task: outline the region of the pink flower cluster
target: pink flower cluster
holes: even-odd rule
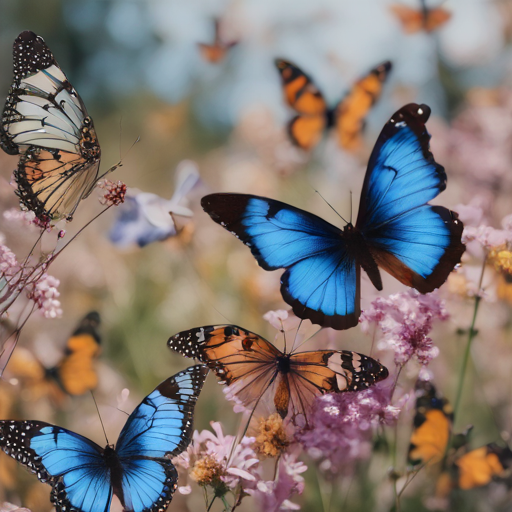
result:
[[[433,344],[432,339],[427,336],[432,329],[432,325],[435,320],[447,320],[449,316],[444,301],[439,298],[436,292],[423,295],[412,289],[406,292],[392,295],[387,298],[379,298],[372,302],[371,308],[363,311],[360,319],[362,330],[368,333],[371,324],[375,324],[381,329],[383,336],[379,344],[379,349],[390,349],[394,351],[396,364],[402,365],[408,362],[413,357],[417,359],[421,365],[426,365],[439,354],[438,348]]]
[[[33,284],[32,291],[31,289],[28,293],[29,298],[33,300],[37,307],[46,318],[57,318],[62,316],[61,302],[57,298],[61,295],[57,288],[61,282],[58,279],[45,273]]]
[[[325,472],[333,474],[352,474],[355,462],[369,458],[372,450],[372,440],[374,428],[379,424],[388,425],[394,424],[400,412],[400,408],[390,404],[390,388],[380,383],[364,391],[322,395],[316,399],[313,406],[309,428],[297,433],[295,437],[311,457],[319,462],[319,468]]]

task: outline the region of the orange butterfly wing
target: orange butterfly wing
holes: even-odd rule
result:
[[[419,10],[398,4],[394,4],[390,6],[391,13],[392,12],[401,24],[405,33],[412,34],[423,30],[429,33],[439,28],[447,22],[451,17],[451,13],[443,8],[439,7],[433,9]]]
[[[81,395],[91,390],[95,389],[98,383],[98,377],[94,366],[94,362],[100,352],[100,338],[98,332],[98,327],[100,323],[100,318],[97,312],[92,312],[86,315],[67,342],[65,355],[59,363],[52,371],[59,383],[66,393],[73,395]]]
[[[356,82],[348,94],[337,106],[335,112],[335,123],[337,130],[340,147],[350,151],[356,151],[362,144],[362,134],[365,118],[371,108],[379,98],[381,94],[383,86],[392,67],[391,62],[387,61],[372,69],[366,76]]]
[[[179,333],[171,337],[168,342],[168,347],[187,357],[192,357],[208,365],[215,373],[222,383],[233,386],[234,393],[246,406],[260,399],[274,381],[277,373],[276,360],[284,354],[266,340],[256,334],[234,325],[220,325],[218,326],[206,326]]]
[[[293,143],[305,150],[310,150],[318,143],[327,125],[328,108],[322,94],[311,78],[295,65],[288,61],[281,59],[276,59],[275,64],[280,74],[285,98],[288,105],[300,114],[292,119],[288,126],[288,131]]]

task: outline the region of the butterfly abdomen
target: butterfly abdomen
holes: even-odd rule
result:
[[[368,275],[372,283],[379,291],[382,290],[382,282],[378,266],[371,253],[363,234],[356,228],[349,223],[344,227],[343,236],[347,243],[347,247],[350,251],[353,258],[358,262]]]
[[[278,385],[274,397],[274,403],[276,410],[283,420],[288,414],[288,408],[290,400],[290,391],[289,386],[288,377],[287,373],[280,373],[278,376]]]

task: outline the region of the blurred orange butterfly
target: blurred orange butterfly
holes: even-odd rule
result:
[[[362,144],[362,133],[365,123],[365,118],[370,109],[380,97],[383,85],[392,67],[391,62],[387,61],[377,66],[355,83],[350,91],[333,109],[329,109],[322,94],[311,78],[293,63],[282,59],[276,59],[275,64],[281,76],[282,85],[286,101],[298,114],[288,123],[288,133],[293,143],[305,150],[311,150],[320,140],[325,129],[332,127],[336,129],[340,146],[348,151],[356,151]]]
[[[238,44],[238,41],[226,42],[222,40],[220,33],[220,20],[215,18],[214,23],[215,27],[214,40],[213,44],[199,43],[198,44],[202,58],[211,63],[217,63],[223,60],[226,56],[229,50],[234,46]]]
[[[299,352],[282,352],[267,340],[254,333],[234,325],[203,326],[182,332],[171,337],[168,342],[169,348],[185,356],[196,359],[208,365],[216,374],[222,383],[231,386],[232,392],[247,407],[253,404],[255,408],[263,395],[270,390],[276,410],[284,420],[291,410],[292,421],[301,413],[307,421],[307,413],[317,395],[330,392],[359,391],[367,388],[388,376],[388,370],[377,361],[365,355],[350,351],[323,350]]]
[[[425,0],[421,0],[421,5],[420,9],[414,9],[404,5],[398,4],[394,4],[390,6],[392,12],[400,22],[405,33],[410,34],[418,32],[422,30],[428,33],[436,30],[445,24],[451,17],[451,13],[441,7],[431,8],[427,8]]]
[[[409,463],[415,466],[421,464],[432,466],[446,459],[445,468],[439,476],[436,487],[436,494],[440,497],[446,497],[452,489],[459,488],[464,490],[486,485],[493,479],[504,477],[512,463],[512,451],[507,447],[501,447],[494,443],[472,450],[468,450],[468,434],[452,435],[453,419],[452,409],[447,399],[438,397],[435,387],[429,382],[419,381],[416,388],[416,411],[408,456]],[[451,449],[446,449],[451,441]]]
[[[29,350],[19,347],[14,352],[7,368],[10,377],[21,381],[23,385],[22,389],[26,390],[31,399],[36,400],[46,395],[56,403],[60,403],[66,395],[81,395],[95,388],[99,382],[94,366],[94,361],[100,352],[100,344],[101,340],[98,331],[101,316],[96,312],[90,312],[82,320],[67,342],[63,356],[56,366],[49,368],[44,367]]]

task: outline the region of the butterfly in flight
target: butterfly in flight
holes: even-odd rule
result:
[[[195,365],[177,374],[163,382],[141,402],[129,417],[121,432],[116,446],[108,445],[103,448],[87,438],[61,427],[37,421],[0,421],[0,448],[37,475],[39,480],[52,486],[51,501],[58,512],[72,511],[81,512],[108,512],[113,494],[119,498],[126,512],[160,512],[167,508],[177,487],[177,472],[170,459],[185,450],[191,440],[194,407],[208,372],[204,365]]]
[[[377,66],[355,83],[345,97],[332,109],[328,108],[327,104],[322,94],[311,78],[293,63],[282,59],[276,59],[275,64],[280,74],[285,97],[287,104],[298,113],[288,124],[288,133],[293,143],[305,150],[311,150],[320,140],[324,131],[328,128],[334,127],[337,133],[339,144],[342,148],[351,151],[357,150],[362,145],[362,133],[365,123],[365,118],[371,108],[379,98],[385,81],[392,67],[391,62],[387,61]]]
[[[95,359],[99,356],[101,339],[98,330],[101,321],[98,312],[89,312],[81,321],[67,341],[64,353],[60,360],[54,367],[46,368],[29,350],[19,347],[14,351],[7,368],[9,377],[22,381],[26,390],[36,400],[43,396],[49,396],[55,403],[61,403],[65,395],[78,396],[96,388],[99,380],[94,365]]]
[[[463,226],[456,213],[441,206],[427,204],[445,189],[447,178],[443,167],[436,163],[429,149],[429,135],[425,126],[431,110],[427,105],[408,104],[397,111],[383,128],[370,157],[362,191],[356,226],[348,223],[341,229],[308,212],[269,198],[243,194],[218,193],[203,197],[201,203],[204,210],[218,223],[248,246],[261,267],[267,270],[286,269],[281,278],[281,294],[297,316],[323,326],[341,330],[357,325],[360,314],[360,269],[363,268],[376,288],[383,290],[379,267],[387,271],[402,283],[424,293],[430,292],[443,284],[465,250],[461,240]]]
[[[405,33],[410,34],[416,33],[420,31],[424,31],[428,33],[435,31],[444,25],[451,17],[451,13],[440,6],[433,8],[427,7],[425,0],[420,0],[421,5],[419,10],[411,8],[407,6],[399,4],[392,4],[390,7],[391,11],[400,22]]]
[[[14,79],[4,108],[0,130],[0,147],[9,154],[20,156],[18,166],[13,175],[18,187],[17,191],[22,207],[33,212],[42,223],[65,218],[70,221],[80,201],[90,195],[98,179],[101,151],[93,123],[82,100],[57,63],[52,53],[41,37],[28,30],[18,36],[13,45]]]
[[[419,380],[416,386],[416,410],[413,422],[413,428],[408,455],[409,464],[413,466],[438,464],[446,457],[447,461],[436,485],[436,491],[439,497],[445,497],[452,489],[457,488],[465,490],[486,485],[494,478],[504,477],[512,464],[512,451],[507,447],[502,447],[494,443],[472,450],[468,450],[467,434],[452,435],[453,419],[453,411],[447,399],[439,397],[432,383]],[[447,450],[449,442],[452,449]]]
[[[307,421],[308,412],[315,397],[324,393],[363,390],[388,377],[388,370],[377,361],[365,355],[350,351],[322,350],[285,353],[279,350],[271,343],[259,335],[234,325],[202,326],[178,333],[168,340],[168,347],[184,356],[194,358],[208,365],[215,373],[222,383],[232,386],[231,390],[245,406],[256,405],[264,394],[268,391],[272,394],[275,409],[284,420],[291,410],[292,421],[301,413]]]
[[[220,62],[225,59],[229,50],[239,43],[236,41],[226,42],[222,39],[220,30],[221,26],[219,19],[214,19],[214,41],[212,44],[198,43],[198,45],[202,58],[208,62],[215,64]]]

